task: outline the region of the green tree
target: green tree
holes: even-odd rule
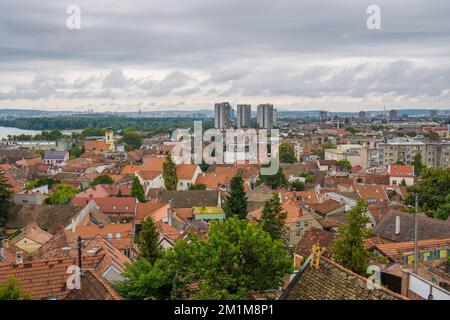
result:
[[[163,176],[164,182],[166,189],[170,191],[174,191],[177,189],[178,179],[176,172],[176,167],[175,163],[171,160],[171,155],[168,155],[165,160],[163,164]]]
[[[309,183],[313,182],[314,178],[314,175],[309,172],[304,172],[300,174],[300,176],[305,178],[305,183]]]
[[[223,208],[227,218],[233,217],[237,217],[240,219],[247,219],[248,210],[248,206],[247,197],[245,193],[244,187],[244,183],[241,175],[237,174],[231,180],[230,186],[230,190],[229,194],[225,200]]]
[[[135,176],[133,180],[131,191],[131,197],[135,197],[136,198],[142,203],[146,202],[145,196],[144,189],[140,182],[138,177]]]
[[[60,205],[65,204],[69,202],[73,196],[77,194],[77,190],[71,186],[70,185],[62,184],[58,184],[55,189],[53,193],[49,198],[45,199],[44,204],[51,205]]]
[[[287,217],[287,213],[283,209],[282,205],[279,198],[278,193],[274,192],[273,197],[266,202],[262,212],[261,218],[259,222],[263,230],[270,234],[273,240],[281,239],[285,239],[285,221]]]
[[[420,176],[423,170],[426,166],[424,165],[422,161],[422,157],[421,153],[417,153],[413,158],[413,163],[412,163],[414,167],[414,171],[415,175]]]
[[[8,276],[7,281],[7,283],[3,285],[0,284],[0,300],[32,300],[33,298],[31,294],[25,293],[23,289],[18,287],[19,283],[20,282],[18,278],[14,276]]]
[[[208,187],[204,184],[191,184],[188,188],[188,190],[206,190],[206,187]]]
[[[346,223],[340,226],[338,230],[341,235],[339,239],[335,240],[333,244],[333,258],[340,264],[358,274],[365,275],[367,269],[369,253],[367,249],[364,246],[364,240],[369,236],[369,232],[366,228],[366,224],[368,220],[363,214],[367,210],[367,206],[363,199],[359,199],[356,206],[347,213],[347,219]]]
[[[302,191],[306,190],[306,186],[305,183],[299,180],[294,180],[291,184],[291,190],[294,191]]]
[[[71,149],[69,150],[69,154],[71,159],[78,158],[83,154],[83,149],[76,145],[73,145]]]
[[[139,234],[138,244],[139,252],[140,257],[147,259],[152,265],[160,255],[161,249],[159,245],[159,232],[152,218],[146,218],[142,224],[142,228]]]
[[[184,294],[188,294],[190,299],[248,299],[248,293],[252,291],[259,291],[277,288],[282,284],[284,275],[291,271],[292,261],[284,244],[281,240],[274,240],[258,226],[247,221],[231,218],[221,223],[213,222],[207,240],[199,239],[194,235],[190,234],[188,239],[180,239],[175,242],[173,248],[165,250],[153,265],[145,259],[140,259],[128,266],[123,275],[125,280],[115,284],[116,290],[127,299],[179,299]]]
[[[450,214],[450,192],[446,197],[444,203],[440,204],[433,216],[438,219],[445,220],[449,218]]]
[[[351,171],[352,167],[352,166],[349,160],[345,159],[344,159],[337,161],[337,167],[342,170],[349,171]]]
[[[101,174],[95,178],[91,184],[93,186],[95,186],[101,184],[105,184],[109,185],[114,183],[114,181],[111,176],[110,176],[106,174]]]
[[[61,180],[59,179],[55,179],[47,177],[48,178],[41,178],[34,180],[31,181],[26,184],[26,189],[32,189],[47,185],[50,188],[54,185],[61,183]]]
[[[123,132],[123,136],[121,140],[121,142],[125,143],[127,146],[127,150],[131,150],[138,149],[142,146],[143,138],[135,131],[131,129],[125,129]]]
[[[213,222],[206,244],[201,252],[204,264],[199,270],[203,275],[199,284],[199,292],[195,298],[200,299],[248,299],[248,293],[252,291],[260,291],[277,288],[282,284],[284,275],[291,271],[292,261],[282,240],[274,240],[258,226],[247,221],[232,218],[221,224]]]
[[[296,157],[294,148],[292,144],[286,143],[282,143],[279,148],[279,155],[280,163],[293,163],[297,162],[297,158]]]
[[[279,167],[277,173],[273,175],[260,175],[259,178],[258,184],[263,183],[275,190],[276,189],[283,186],[287,186],[289,184],[288,183],[283,172],[283,168]],[[264,167],[268,167],[267,165]]]
[[[13,192],[6,178],[2,169],[0,169],[0,227],[3,227],[6,222],[8,221],[10,210],[13,206],[13,202],[12,198]]]
[[[404,202],[408,205],[415,205],[415,193],[418,194],[420,210],[423,210],[429,217],[438,217],[440,218],[445,217],[445,205],[447,202],[448,197],[450,193],[450,168],[430,168],[426,167],[421,173],[421,178],[415,186],[408,187],[408,196]],[[437,213],[438,208],[442,206],[441,210]]]

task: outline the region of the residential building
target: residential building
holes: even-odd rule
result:
[[[237,128],[247,128],[251,126],[251,105],[245,104],[238,104],[237,107]]]
[[[14,246],[28,254],[31,254],[38,249],[45,243],[51,239],[53,235],[43,230],[35,223],[31,223],[24,228],[16,235],[4,242],[4,247]]]
[[[259,104],[257,108],[257,121],[259,128],[268,129],[272,129],[274,126],[274,109],[272,104]]]
[[[405,185],[410,186],[414,185],[415,179],[414,170],[414,166],[410,165],[401,165],[393,164],[388,166],[389,178],[389,184],[392,185],[400,185],[404,183]]]
[[[450,167],[450,141],[442,141],[438,142],[434,141],[432,142],[426,142],[426,150],[425,161],[424,163],[428,166],[433,167],[437,167],[446,168]]]
[[[357,144],[342,144],[333,149],[325,149],[325,160],[337,160],[335,161],[344,160],[348,160],[352,166],[360,166],[366,169],[367,165],[367,150],[364,146]]]
[[[396,139],[385,142],[378,144],[381,151],[380,159],[385,167],[387,165],[400,163],[406,165],[411,165],[413,161],[414,156],[419,153],[421,154],[423,163],[426,163],[426,145],[424,142],[405,138],[399,138],[401,139]]]
[[[176,167],[176,174],[178,179],[177,190],[188,190],[189,187],[194,184],[197,179],[197,178],[202,172],[199,166],[195,164],[181,164]]]
[[[60,165],[69,160],[69,153],[66,151],[62,151],[48,150],[44,152],[43,163],[47,165]]]
[[[227,129],[231,127],[231,107],[229,103],[228,102],[225,102],[221,103],[216,103],[215,106],[215,128],[218,129]]]
[[[389,119],[392,120],[397,120],[398,116],[398,114],[396,110],[390,110],[389,113]]]

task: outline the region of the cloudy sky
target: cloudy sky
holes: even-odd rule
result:
[[[212,108],[213,102],[249,103],[253,105],[270,101],[282,110],[307,110],[321,108],[333,111],[381,110],[385,104],[387,108],[450,108],[450,2],[446,0],[344,0],[129,0],[125,1],[87,0],[2,0],[0,6],[0,108],[29,108],[53,110],[75,110],[118,111],[189,110]],[[381,30],[367,29],[367,7],[374,4],[381,8]],[[66,22],[70,15],[66,11],[71,4],[81,8],[81,29],[69,30]]]

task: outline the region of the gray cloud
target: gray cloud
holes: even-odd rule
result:
[[[344,99],[358,99],[362,106],[373,106],[383,99],[410,102],[425,106],[432,103],[442,107],[448,106],[450,59],[450,3],[446,0],[435,0],[432,5],[421,0],[378,0],[376,4],[381,7],[382,30],[371,31],[366,28],[366,8],[373,2],[366,0],[303,0],[251,0],[247,1],[229,0],[134,0],[113,3],[105,0],[77,0],[82,12],[82,30],[66,30],[66,8],[72,2],[60,1],[56,2],[3,0],[0,17],[0,78],[11,77],[14,81],[0,81],[0,107],[9,107],[12,100],[23,99],[33,101],[52,97],[62,99],[163,99],[167,96],[181,96],[188,105],[196,105],[188,100],[201,97],[211,105],[220,96],[234,101],[240,97],[278,101],[287,106],[294,105],[299,98],[314,99],[321,103],[333,102],[336,97]],[[100,105],[104,100],[90,103]]]

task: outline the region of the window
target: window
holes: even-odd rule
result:
[[[113,237],[112,233],[108,233],[107,237],[109,238],[107,239],[112,239]]]
[[[300,227],[301,223],[300,225],[300,222],[296,222],[296,227]]]
[[[304,222],[304,226],[307,227],[309,226],[309,222]]]
[[[116,206],[113,206],[112,209],[115,210],[116,210]]]
[[[117,240],[121,239],[121,234],[120,233],[116,233],[116,238]]]

